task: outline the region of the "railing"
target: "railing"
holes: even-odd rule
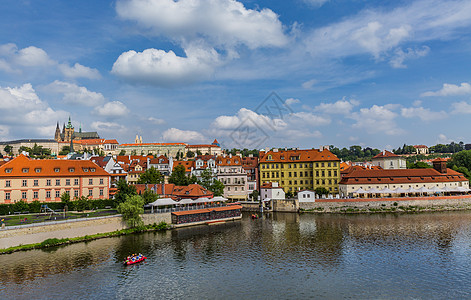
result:
[[[155,209],[154,207],[153,211],[145,211],[145,214],[149,214],[154,213],[154,214],[159,213],[168,213],[181,211],[185,211],[201,209],[213,208],[227,206],[223,204],[219,204],[217,205],[197,205],[193,206],[177,207],[169,208]]]
[[[6,227],[0,229],[1,230],[9,230],[25,228],[36,227],[41,226],[54,225],[68,223],[80,222],[85,221],[92,220],[105,219],[110,218],[121,217],[122,216],[117,214],[117,215],[104,216],[98,217],[88,217],[69,219],[62,220],[56,221],[46,221],[28,224],[12,226],[4,226]]]

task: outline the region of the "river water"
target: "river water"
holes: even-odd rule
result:
[[[43,250],[35,250],[0,256],[0,299],[214,299],[399,299],[471,299],[471,212],[441,212],[414,214],[330,215],[274,213],[265,216],[261,219],[253,220],[247,215],[240,221],[216,225],[185,228],[163,232],[148,233],[104,239]],[[148,259],[139,265],[123,266],[122,259],[129,254],[142,252]]]

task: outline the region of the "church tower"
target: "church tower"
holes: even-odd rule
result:
[[[59,127],[59,123],[57,121],[57,124],[55,132],[55,138],[54,136],[55,141],[60,142],[61,140],[61,132]]]
[[[69,118],[68,123],[65,127],[64,132],[64,141],[69,142],[73,139],[74,132],[74,128],[71,122],[70,115]]]

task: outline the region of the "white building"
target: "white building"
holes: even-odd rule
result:
[[[392,169],[406,169],[406,159],[389,151],[385,150],[382,151],[382,152],[372,158],[372,162],[374,166],[378,166],[385,170]]]
[[[299,191],[297,195],[299,203],[300,202],[315,202],[315,195],[316,195],[314,191],[308,190],[302,190],[304,191]]]
[[[285,193],[282,187],[279,186],[277,182],[268,182],[270,183],[265,183],[261,186],[260,191],[260,193],[261,201],[268,200],[281,200],[285,199]]]

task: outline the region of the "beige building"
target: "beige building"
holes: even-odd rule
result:
[[[176,157],[177,153],[186,154],[186,148],[187,144],[183,143],[135,143],[133,144],[122,144],[117,147],[115,151],[115,155],[146,155],[151,154],[156,157],[161,155]],[[124,153],[121,152],[124,151]]]
[[[41,146],[45,149],[51,150],[51,154],[56,154],[60,151],[59,144],[56,140],[50,139],[23,139],[19,140],[0,142],[0,153],[3,155],[9,155],[4,151],[4,147],[8,145],[12,147],[12,153],[18,156],[20,147],[25,147],[32,148],[36,145]]]
[[[4,204],[13,203],[19,200],[23,200],[29,202],[36,200],[43,202],[60,202],[60,196],[64,193],[69,193],[71,198],[84,196],[94,199],[109,199],[110,174],[94,163],[87,160],[36,160],[20,155],[14,159],[0,166],[0,204]]]
[[[248,189],[247,174],[242,166],[241,158],[238,156],[230,156],[223,155],[216,157],[217,174],[217,179],[224,184],[224,197],[229,199],[240,200],[246,200],[248,197]]]
[[[222,149],[219,144],[219,142],[215,139],[212,144],[207,144],[191,145],[187,145],[186,150],[187,148],[187,152],[191,151],[197,155],[215,155],[217,156],[222,155]],[[200,153],[202,154],[197,154]]]
[[[406,159],[389,151],[385,150],[382,151],[382,152],[372,158],[372,162],[373,166],[377,166],[382,168],[383,169],[406,169]]]

